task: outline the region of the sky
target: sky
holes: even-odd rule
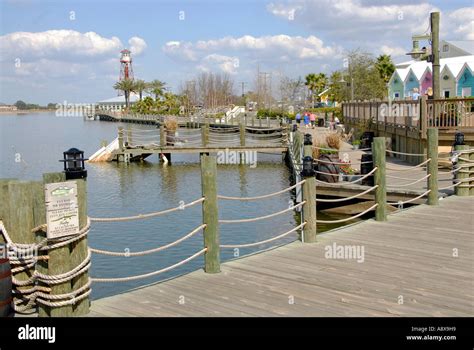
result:
[[[441,11],[441,40],[474,40],[474,9],[472,0],[434,1],[402,0],[189,0],[93,0],[71,1],[0,0],[0,102],[13,103],[20,99],[30,103],[92,103],[117,95],[112,86],[118,80],[120,68],[119,58],[121,49],[126,48],[132,50],[134,77],[149,81],[155,79],[164,80],[172,91],[178,92],[181,84],[202,72],[227,73],[234,79],[237,94],[243,81],[246,90],[253,88],[257,70],[271,73],[273,85],[283,76],[294,78],[311,73],[329,73],[343,68],[343,63],[348,51],[359,48],[374,55],[390,54],[396,63],[410,58],[404,54],[411,50],[411,35],[423,33],[429,29],[429,12]]]

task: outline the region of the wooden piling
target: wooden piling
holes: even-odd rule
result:
[[[8,183],[8,193],[5,199],[8,203],[4,208],[8,207],[8,213],[5,213],[5,218],[4,225],[13,243],[31,244],[36,242],[35,234],[31,231],[34,227],[33,212],[33,198],[32,181],[12,181]],[[34,267],[14,274],[14,277],[18,280],[22,281],[27,280],[33,275]],[[29,289],[33,287],[34,283],[24,286],[16,286],[17,290]],[[22,302],[19,307],[24,305]],[[36,253],[32,251],[31,254]]]
[[[209,125],[207,124],[203,124],[201,130],[202,146],[207,148],[209,136]]]
[[[469,157],[469,158],[471,162],[470,172],[469,176],[470,178],[474,178],[474,151],[473,152],[469,154],[466,154],[466,159],[468,155]],[[470,183],[470,196],[474,196],[474,180],[471,180]],[[472,147],[470,151],[474,150]]]
[[[79,214],[79,227],[82,229],[87,226],[87,179],[80,179],[76,180],[77,185],[77,195]],[[71,244],[70,251],[71,266],[75,267],[79,265],[84,261],[88,254],[88,248],[87,235],[79,240]],[[90,302],[88,297],[87,297],[73,304],[73,316],[80,316],[87,315],[89,312]],[[72,279],[71,283],[72,291],[76,290],[87,284],[89,280],[88,273],[86,272]]]
[[[160,127],[160,145],[161,147],[165,147],[166,145],[166,137],[165,128],[163,124],[161,124]]]
[[[386,160],[385,137],[376,137],[373,141],[372,146],[372,150],[374,167],[378,167],[374,174],[374,183],[377,187],[375,190],[375,203],[378,204],[375,210],[375,221],[387,221],[386,206],[387,201],[386,196]]]
[[[6,227],[8,231],[8,224],[7,224],[9,213],[10,208],[9,205],[10,204],[8,200],[8,184],[13,181],[16,181],[16,179],[0,179],[0,220],[2,220],[6,226]],[[5,239],[4,241],[3,235],[0,234],[0,244],[5,243]]]
[[[456,179],[459,181],[465,181],[465,179],[469,178],[469,168],[465,166],[469,163],[460,158],[468,159],[469,154],[460,154],[458,160],[458,165],[460,168],[458,172],[456,172]],[[461,196],[469,196],[470,192],[469,187],[469,182],[463,182],[457,186],[455,191],[456,195]],[[469,145],[458,145],[454,147],[456,151],[462,151],[469,150]]]
[[[34,227],[38,227],[46,223],[46,215],[45,194],[44,185],[43,181],[36,181],[32,183],[33,199],[33,211]],[[38,260],[36,264],[36,271],[43,274],[48,275],[48,260]],[[50,317],[50,308],[42,303],[38,303],[38,317]],[[46,229],[42,229],[34,233],[36,238],[36,243],[39,243],[45,239],[46,239]],[[43,287],[50,287],[46,284],[38,281],[38,286]],[[39,251],[38,254],[41,255],[47,255],[47,252]]]
[[[202,209],[203,223],[207,225],[204,229],[204,244],[207,249],[205,256],[205,265],[204,269],[206,273],[216,273],[220,272],[220,247],[218,215],[217,182],[217,165],[215,156],[201,155],[201,171],[202,195],[205,199],[202,205]]]
[[[317,220],[316,213],[316,184],[315,175],[307,177],[304,177],[305,182],[302,186],[302,191],[303,199],[306,203],[302,207],[303,220],[306,224],[303,229],[302,243],[312,243],[316,242],[317,229],[316,218]],[[312,157],[312,145],[304,145],[304,157],[308,156]]]
[[[242,122],[240,125],[240,146],[245,146],[245,126]]]
[[[48,275],[58,275],[69,271],[76,266],[71,265],[70,252],[70,245],[66,245],[58,248],[52,249],[48,251]],[[60,307],[50,308],[49,312],[49,316],[54,317],[68,317],[73,315],[73,310],[72,305],[66,305]],[[52,295],[70,293],[72,290],[70,280],[62,283],[56,284],[50,286]],[[65,181],[65,174],[61,172],[56,173],[49,173],[43,174],[43,180],[44,184],[61,182]]]
[[[119,127],[118,130],[118,139],[119,149],[122,153],[123,152],[124,146],[124,131],[123,127]]]
[[[438,198],[438,128],[429,128],[427,131],[427,158],[431,159],[427,166],[427,175],[430,175],[427,180],[427,187],[430,191],[428,194],[428,205],[439,205]]]

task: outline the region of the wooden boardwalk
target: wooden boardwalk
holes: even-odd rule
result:
[[[92,302],[91,316],[473,316],[474,310],[474,197],[452,197],[441,200],[438,207],[423,205],[390,215],[387,222],[366,221],[321,234],[318,243],[312,244],[293,243],[257,254],[222,264],[220,274],[208,274],[198,271],[170,280]],[[326,247],[335,243],[339,246],[364,246],[364,261],[360,263],[353,259],[325,259]]]

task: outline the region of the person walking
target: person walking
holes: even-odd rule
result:
[[[296,124],[299,125],[300,125],[301,119],[301,114],[298,112],[295,117],[296,121]]]
[[[315,123],[316,117],[314,113],[311,113],[310,116],[310,120],[312,129],[316,128],[315,127]]]
[[[413,100],[418,100],[420,96],[420,94],[418,88],[414,88],[413,90],[412,97]]]
[[[309,114],[307,111],[304,115],[304,122],[305,128],[308,128],[309,127],[310,119]]]

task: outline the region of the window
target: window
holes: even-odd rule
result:
[[[449,98],[450,96],[450,91],[448,90],[444,90],[444,98]]]
[[[442,51],[445,52],[449,52],[449,46],[450,45],[447,44],[443,45],[443,47]]]
[[[395,92],[394,95],[395,98],[399,98],[400,97],[400,93],[399,92]]]

